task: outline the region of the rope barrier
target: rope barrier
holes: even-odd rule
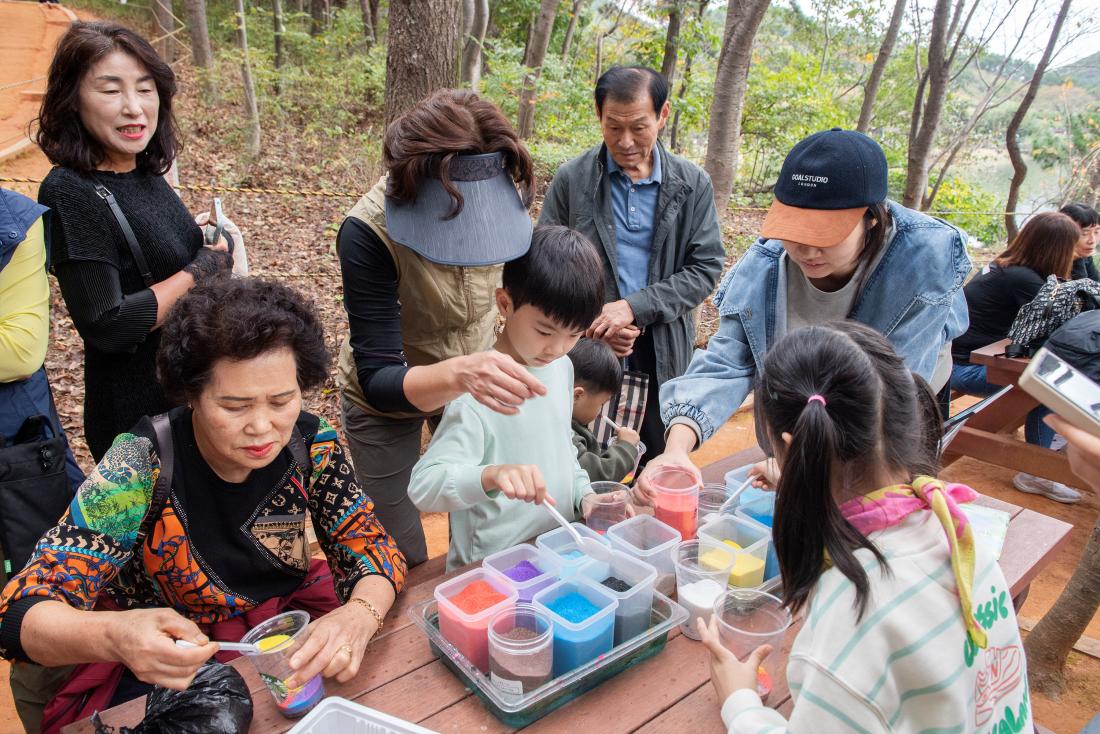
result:
[[[350,198],[357,199],[362,196],[362,192],[354,192],[300,189],[249,187],[239,187],[203,184],[178,184],[175,188],[191,191],[211,193],[240,193],[254,195],[271,195],[336,198]],[[922,213],[935,216],[946,215],[963,215],[997,217],[1004,217],[1007,212],[999,211],[935,210],[929,210]],[[0,176],[0,183],[31,184],[40,184],[42,179],[35,178]],[[730,206],[727,210],[737,212],[768,212],[768,207],[742,207]],[[1011,216],[1030,216],[1035,212],[1010,212]]]

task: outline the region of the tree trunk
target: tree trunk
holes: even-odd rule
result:
[[[892,54],[903,18],[907,0],[896,0],[888,26],[887,30],[873,65],[870,76],[864,86],[864,95],[856,130],[865,133],[869,129],[875,101],[887,63]]]
[[[362,19],[364,37],[366,40],[368,49],[376,40],[375,24],[369,0],[359,0],[360,8]]]
[[[716,73],[708,136],[708,147],[704,166],[713,183],[716,208],[720,213],[726,210],[737,173],[741,132],[741,126],[748,72],[752,57],[752,49],[756,33],[771,0],[745,0],[739,3],[731,3],[728,7],[721,52]]]
[[[479,91],[482,67],[482,56],[484,40],[488,29],[489,11],[488,0],[467,0],[467,7],[472,10],[463,53],[462,72],[462,82],[475,91]]]
[[[564,38],[561,55],[561,59],[568,59],[574,39],[577,23],[585,0],[573,0],[572,8],[569,19]]]
[[[185,17],[188,26],[194,63],[199,69],[199,75],[206,99],[210,101],[216,100],[216,86],[212,77],[212,55],[207,24],[205,0],[184,0]]]
[[[310,0],[310,35],[315,38],[322,33],[325,28],[325,21],[327,13],[327,0]]]
[[[1024,645],[1027,661],[1029,680],[1032,690],[1050,696],[1055,696],[1065,690],[1066,685],[1063,670],[1068,655],[1076,642],[1083,633],[1100,606],[1100,517],[1091,532],[1083,553],[1073,574],[1055,603],[1028,635]]]
[[[539,13],[533,28],[527,55],[524,62],[527,69],[524,78],[520,96],[517,125],[517,131],[522,138],[529,138],[534,133],[534,122],[536,87],[548,47],[556,13],[562,0],[542,0]]]
[[[389,8],[388,29],[387,71],[385,90],[385,121],[387,125],[410,107],[437,89],[453,87],[457,83],[460,27],[454,20],[460,16],[461,0],[391,0]]]
[[[258,157],[261,149],[261,131],[256,92],[252,76],[249,57],[244,0],[236,0],[236,31],[238,43],[242,54],[241,71],[245,94],[245,102],[250,121],[249,152],[253,158]]]
[[[668,13],[669,19],[666,34],[661,72],[665,77],[670,89],[673,86],[678,54],[680,28],[681,24],[681,0],[669,0],[668,7]]]
[[[281,69],[285,62],[284,39],[285,30],[282,0],[273,0],[273,23],[274,57],[275,79],[274,88],[276,96],[282,93],[282,84]]]
[[[1018,108],[1010,121],[1006,133],[1006,145],[1014,172],[1011,180],[1006,202],[1005,221],[1008,238],[1010,242],[1017,234],[1015,215],[1020,188],[1026,176],[1027,168],[1019,149],[1018,138],[1018,131],[1039,89],[1046,69],[1056,48],[1058,37],[1070,8],[1071,0],[1063,0],[1042,57],[1036,66],[1031,82]],[[1064,663],[1065,658],[1064,654],[1060,660]]]
[[[176,51],[177,47],[175,36],[171,35],[177,26],[172,10],[172,0],[153,0],[152,7],[156,28],[157,50],[162,59],[169,64],[173,63],[177,57]]]
[[[946,95],[949,71],[946,53],[951,10],[950,0],[937,0],[935,7],[929,40],[926,76],[927,97],[922,110],[916,104],[914,110],[914,120],[919,116],[920,120],[909,146],[907,158],[907,173],[902,202],[904,206],[912,208],[918,206],[925,193],[928,176],[928,159],[942,112]]]

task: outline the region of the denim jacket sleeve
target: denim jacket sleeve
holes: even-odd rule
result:
[[[686,373],[665,383],[660,390],[661,418],[667,426],[677,417],[687,418],[698,426],[700,433],[700,442],[708,440],[741,405],[751,390],[756,369],[754,357],[738,314],[721,314],[718,330],[711,338],[706,349],[696,349]]]

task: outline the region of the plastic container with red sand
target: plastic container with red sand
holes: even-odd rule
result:
[[[488,555],[483,562],[483,566],[497,571],[507,577],[519,595],[518,602],[530,602],[534,594],[558,581],[561,561],[557,554],[528,544],[522,544]]]
[[[554,585],[536,594],[533,601],[535,607],[548,616],[553,623],[554,633],[553,674],[558,677],[610,651],[614,646],[615,613],[619,603],[610,590],[585,578],[575,578]]]
[[[484,567],[469,571],[436,587],[433,593],[439,605],[439,625],[441,634],[463,655],[482,672],[489,672],[488,644],[488,625],[494,615],[515,605],[518,598],[518,592],[505,576],[493,569]]]
[[[658,468],[649,479],[650,484],[655,491],[654,510],[655,517],[678,531],[684,540],[692,539],[696,535],[698,515],[698,503],[701,484],[692,472],[682,467],[669,465]]]

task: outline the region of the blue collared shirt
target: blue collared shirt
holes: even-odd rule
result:
[[[615,228],[617,271],[617,281],[621,299],[648,286],[649,264],[657,205],[662,178],[660,152],[655,145],[652,156],[653,164],[651,176],[636,183],[619,167],[608,150],[607,157],[608,172],[611,185],[611,197]]]

